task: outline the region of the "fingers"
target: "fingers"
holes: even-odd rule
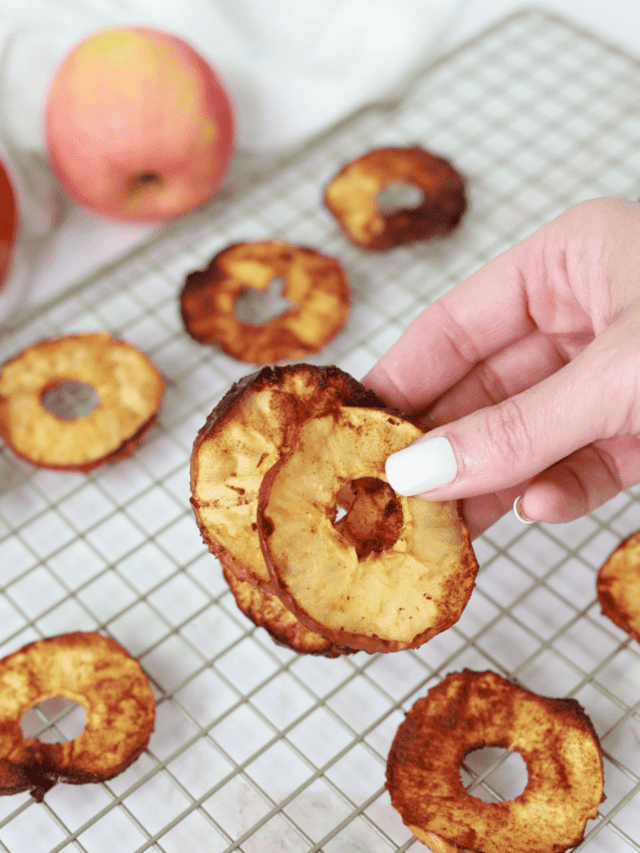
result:
[[[553,340],[565,362],[574,357],[610,320],[608,283],[603,280],[603,225],[600,219],[606,220],[607,204],[584,203],[572,209],[499,256],[441,297],[417,317],[400,338],[363,379],[366,385],[376,391],[389,404],[409,414],[421,412],[469,373],[476,366],[527,337],[536,330]]]
[[[489,264],[435,302],[419,315],[391,348],[362,380],[367,387],[373,389],[390,405],[409,415],[423,411],[429,404],[466,375],[477,363],[530,333],[534,326],[527,312],[520,273],[512,256],[519,252],[520,247],[516,247]]]
[[[577,451],[546,470],[528,482],[486,495],[479,495],[462,501],[462,513],[471,538],[475,539],[487,530],[518,502],[518,513],[523,521],[541,521],[547,523],[567,523],[573,521],[607,502],[621,491],[640,481],[640,439],[634,436],[625,436],[599,441]]]
[[[612,326],[571,362],[534,386],[496,405],[480,409],[458,420],[434,429],[416,443],[390,456],[387,462],[387,476],[392,487],[401,494],[420,494],[436,500],[456,499],[497,492],[529,480],[579,449],[604,438],[640,432],[640,362],[634,335],[629,334],[629,326],[638,320],[630,317],[627,321]]]
[[[423,422],[424,426],[431,429],[455,420],[487,406],[494,405],[531,387],[557,371],[566,363],[551,340],[537,330],[522,340],[489,357],[470,371],[466,376],[431,405]]]
[[[634,436],[624,436],[596,442],[572,454],[533,479],[526,488],[519,503],[522,512],[529,520],[538,520],[550,523],[566,523],[574,520],[600,506],[623,490],[640,481],[640,440]]]
[[[471,276],[423,312],[363,380],[390,404],[409,414],[429,414],[431,430],[423,439],[388,458],[387,475],[392,488],[404,495],[418,494],[434,500],[461,499],[472,536],[480,534],[512,505],[514,496],[522,492],[521,511],[533,518],[551,522],[573,520],[640,479],[637,442],[629,437],[640,432],[640,288],[637,283],[640,207],[611,200],[595,200],[578,205]]]
[[[515,501],[523,491],[523,487],[516,486],[509,489],[487,495],[477,496],[463,500],[461,510],[467,528],[472,541],[487,530],[513,507]]]

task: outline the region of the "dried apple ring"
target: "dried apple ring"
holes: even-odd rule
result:
[[[414,704],[397,731],[388,756],[386,785],[393,805],[414,835],[432,850],[461,849],[486,853],[560,853],[583,839],[587,819],[596,817],[599,803],[604,799],[602,751],[593,725],[575,698],[545,698],[522,689],[492,672],[452,672]],[[460,779],[460,764],[468,752],[484,746],[499,746],[519,753],[525,762],[529,779],[522,794],[512,800],[486,803],[466,792]]]
[[[461,176],[448,161],[417,146],[405,147],[387,147],[372,150],[345,165],[325,189],[324,203],[351,242],[368,251],[382,251],[418,240],[425,240],[438,235],[446,235],[458,225],[466,209],[465,185]],[[396,185],[415,187],[422,193],[422,201],[414,207],[403,207],[384,211],[379,205],[379,193]]]
[[[259,488],[264,475],[288,448],[296,430],[306,419],[338,409],[343,405],[372,407],[383,404],[373,392],[366,390],[358,381],[337,367],[297,364],[284,366],[264,367],[234,384],[212,411],[195,439],[191,459],[191,504],[203,539],[210,549],[240,580],[273,593],[273,588],[263,557],[258,536],[256,518]]]
[[[263,627],[277,644],[303,654],[320,655],[332,658],[337,657],[350,651],[336,646],[328,640],[307,628],[285,607],[277,596],[239,580],[232,571],[222,565],[223,574],[240,610],[259,627]]]
[[[146,748],[154,727],[155,701],[148,679],[138,663],[115,641],[94,632],[73,632],[33,642],[0,660],[0,794],[12,794],[28,791],[40,802],[46,792],[59,781],[75,784],[105,781],[125,770]],[[21,727],[22,716],[31,708],[52,697],[65,697],[84,707],[86,714],[86,726],[78,738],[62,743],[46,743],[34,738],[25,739]]]
[[[345,273],[337,260],[309,248],[297,246],[278,240],[264,240],[233,245],[216,255],[205,270],[191,273],[187,278],[181,294],[181,313],[186,330],[193,338],[202,343],[217,345],[223,352],[239,360],[255,364],[266,364],[288,359],[296,359],[318,351],[330,341],[342,328],[350,312],[350,287]],[[264,292],[275,278],[284,280],[283,296],[295,306],[267,322],[253,324],[240,321],[235,313],[236,300],[249,288]]]
[[[600,569],[597,579],[597,592],[603,613],[619,627],[640,643],[640,532],[636,532],[623,541],[613,552]]]
[[[88,471],[100,465],[128,456],[137,448],[156,421],[165,388],[163,377],[145,355],[134,346],[104,331],[45,340],[24,350],[4,364],[0,372],[0,436],[17,455],[38,466],[57,469]],[[98,405],[86,415],[63,420],[44,407],[43,400],[47,392],[68,382],[86,384],[93,388],[99,399]]]
[[[417,647],[458,621],[473,589],[478,565],[456,501],[438,502],[395,495],[385,476],[385,461],[390,454],[412,443],[424,433],[419,427],[384,410],[345,407],[302,423],[289,453],[283,455],[264,476],[259,494],[257,520],[262,551],[277,595],[302,623],[338,645],[369,652],[386,652]],[[356,518],[335,523],[337,503],[349,483],[356,494],[351,511]],[[379,490],[370,485],[372,477],[382,484]]]

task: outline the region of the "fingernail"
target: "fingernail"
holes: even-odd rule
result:
[[[535,520],[531,519],[526,516],[522,510],[521,506],[522,496],[518,496],[514,502],[513,507],[513,511],[518,520],[525,524],[529,524],[534,523]]]
[[[457,465],[453,448],[449,440],[443,436],[419,441],[389,456],[386,462],[386,474],[392,489],[403,496],[412,496],[447,484],[454,480],[457,474]]]

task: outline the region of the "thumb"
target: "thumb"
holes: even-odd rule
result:
[[[570,363],[536,385],[494,406],[483,408],[465,417],[435,429],[413,444],[389,457],[386,468],[387,477],[393,489],[403,495],[422,495],[435,500],[449,500],[493,493],[525,483],[560,460],[599,439],[640,432],[640,407],[634,408],[634,402],[639,399],[638,376],[640,372],[640,358],[636,353],[637,345],[625,348],[617,335],[614,347],[609,340],[611,328],[597,338]]]

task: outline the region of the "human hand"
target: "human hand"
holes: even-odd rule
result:
[[[472,538],[479,536],[517,502],[517,511],[525,519],[556,523],[573,521],[640,480],[640,204],[619,199],[601,199],[580,203],[479,270],[423,311],[362,381],[390,405],[408,415],[417,416],[430,431],[424,438],[389,458],[387,472],[391,486],[401,494],[418,494],[432,500],[462,499],[462,512]]]

